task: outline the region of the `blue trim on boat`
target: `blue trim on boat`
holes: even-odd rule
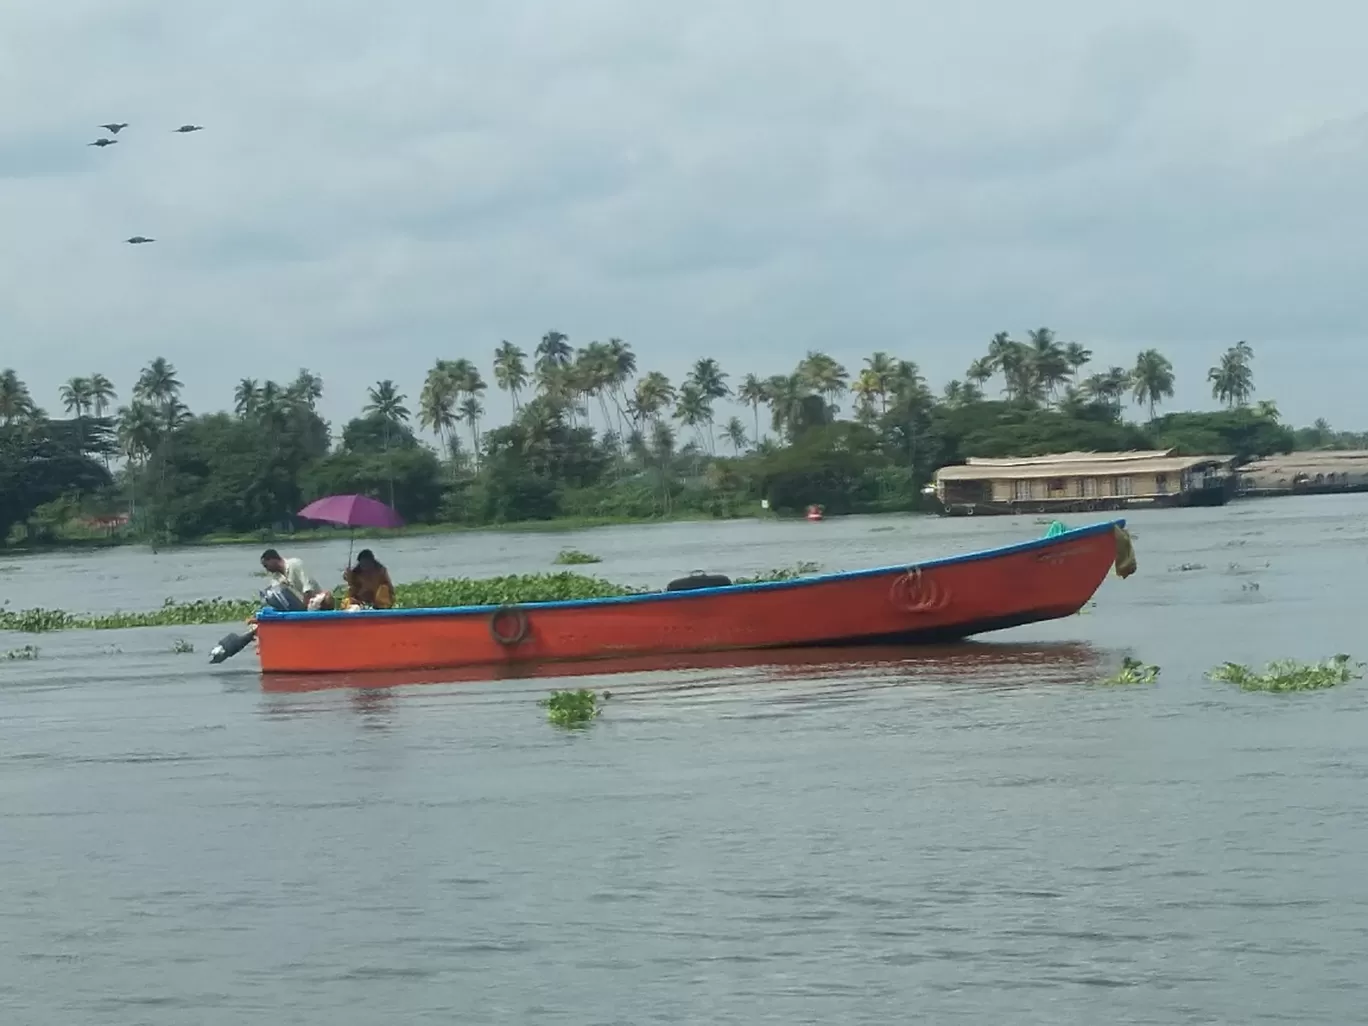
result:
[[[1068,530],[1058,535],[1033,539],[1001,547],[919,562],[809,576],[780,581],[747,583],[710,588],[701,588],[671,592],[661,591],[598,598],[474,606],[407,608],[350,613],[338,610],[299,612],[284,612],[270,608],[263,609],[258,615],[260,620],[316,621],[363,616],[369,618],[401,618],[483,614],[514,606],[523,610],[542,610],[599,607],[657,601],[681,601],[713,595],[781,590],[843,580],[859,579],[906,570],[914,566],[926,569],[973,562],[1057,546],[1070,540],[1111,531],[1115,527],[1125,527],[1125,518]]]

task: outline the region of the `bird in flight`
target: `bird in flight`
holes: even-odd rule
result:
[[[190,124],[185,124],[174,130],[174,132],[183,134],[202,130],[202,126]]]
[[[88,144],[89,146],[104,147],[111,145],[117,144],[118,139],[101,138]]]
[[[98,126],[107,130],[112,134],[117,134],[122,129],[128,127],[128,123],[109,123]]]
[[[126,240],[127,243],[136,245],[154,242],[157,240],[151,238],[140,236],[135,236]]]

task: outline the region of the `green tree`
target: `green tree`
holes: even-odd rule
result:
[[[0,373],[0,424],[9,425],[29,417],[35,408],[27,386],[17,376],[13,369],[8,368]]]
[[[529,377],[526,365],[526,352],[504,339],[496,349],[494,361],[494,376],[497,387],[510,395],[515,412],[519,408],[521,391],[526,387]]]
[[[1254,391],[1252,367],[1253,351],[1246,341],[1241,341],[1224,352],[1216,366],[1208,371],[1208,380],[1211,384],[1213,397],[1232,409],[1247,404]]]
[[[1139,353],[1131,375],[1134,399],[1137,403],[1148,407],[1150,420],[1154,419],[1156,406],[1164,400],[1173,396],[1175,378],[1173,368],[1169,360],[1155,349],[1147,349]]]

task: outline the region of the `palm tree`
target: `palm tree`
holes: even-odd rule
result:
[[[798,366],[798,372],[804,379],[812,391],[822,396],[834,408],[836,398],[845,393],[849,375],[844,367],[827,354],[816,351],[809,351]]]
[[[13,369],[7,368],[0,375],[0,421],[7,425],[22,420],[31,415],[34,407],[28,388],[17,376]]]
[[[392,460],[389,455],[390,429],[406,424],[411,415],[409,410],[404,404],[407,396],[399,392],[391,379],[384,379],[368,390],[368,402],[363,408],[363,414],[380,417],[383,424],[383,446],[389,477],[389,491],[390,505],[394,506],[394,486],[392,466]]]
[[[480,447],[479,420],[485,411],[478,398],[475,394],[468,394],[461,404],[459,418],[469,425],[472,437],[472,451],[475,455],[475,459],[478,466]]]
[[[739,455],[747,443],[746,431],[743,423],[739,417],[732,416],[723,429],[721,437],[732,445],[735,453]]]
[[[980,358],[973,361],[966,373],[966,379],[980,390],[993,376],[995,372],[991,359],[987,358]]]
[[[1280,412],[1275,401],[1271,400],[1260,400],[1256,405],[1255,412],[1258,417],[1276,422],[1280,421]]]
[[[767,402],[770,406],[772,426],[782,439],[791,441],[802,418],[803,402],[812,395],[808,381],[801,374],[775,375],[766,381]]]
[[[1150,419],[1154,420],[1156,406],[1165,399],[1174,396],[1174,372],[1170,361],[1155,349],[1148,349],[1139,353],[1132,373],[1133,393],[1136,403],[1148,406]]]
[[[1212,386],[1212,396],[1232,409],[1246,404],[1254,391],[1251,363],[1253,358],[1252,348],[1244,341],[1240,341],[1223,354],[1217,366],[1209,369],[1208,380]]]
[[[323,393],[323,382],[321,377],[302,367],[294,381],[285,391],[285,397],[288,402],[314,410]]]
[[[674,413],[675,418],[694,430],[696,436],[702,436],[701,428],[705,425],[710,424],[712,412],[711,403],[696,383],[691,380],[683,385],[679,392]]]
[[[856,409],[857,418],[866,423],[871,423],[882,412],[886,412],[886,398],[892,382],[893,369],[891,364],[883,377],[871,367],[867,367],[861,371],[852,388],[852,392],[857,396]]]
[[[261,390],[256,379],[250,378],[242,378],[234,389],[234,411],[239,417],[248,418],[256,412],[261,398]]]
[[[542,338],[535,350],[537,370],[541,371],[551,367],[564,368],[570,364],[573,353],[568,336],[558,331],[548,331]]]
[[[73,377],[59,388],[59,397],[66,411],[79,420],[83,419],[92,402],[92,391],[89,379],[82,377]]]
[[[161,418],[158,412],[145,402],[135,399],[128,407],[120,407],[116,414],[118,424],[117,437],[120,450],[128,464],[127,478],[130,485],[130,517],[136,513],[138,474],[150,458],[153,451],[159,448],[161,435]]]
[[[520,393],[529,381],[526,363],[526,352],[504,339],[495,351],[494,364],[494,376],[497,387],[510,394],[515,412],[520,408]]]
[[[752,408],[755,422],[755,437],[758,442],[761,437],[758,415],[759,407],[767,401],[767,394],[765,384],[755,374],[751,373],[745,376],[736,392],[736,398],[742,403]]]
[[[1061,385],[1067,381],[1072,372],[1067,350],[1057,340],[1053,331],[1045,326],[1029,332],[1029,362],[1033,389],[1036,394],[1033,398],[1053,397]]]
[[[142,371],[134,390],[135,398],[151,403],[155,406],[162,407],[173,397],[178,397],[183,387],[173,366],[163,357],[157,357]]]
[[[1082,368],[1091,362],[1093,353],[1082,344],[1077,342],[1070,342],[1065,347],[1064,353],[1066,362],[1069,367],[1076,382]]]
[[[439,360],[428,373],[419,399],[418,418],[421,426],[432,431],[437,435],[443,452],[447,451],[446,434],[456,425],[455,406],[457,396],[452,379],[443,361]]]
[[[636,373],[637,365],[637,358],[629,345],[619,338],[609,338],[608,351],[611,361],[610,391],[619,416],[619,435],[623,433],[622,419],[626,417],[627,395],[627,385]]]
[[[74,416],[77,422],[78,437],[83,450],[85,445],[85,415],[92,402],[92,391],[89,379],[82,377],[74,377],[60,387],[59,396],[66,411]]]
[[[884,351],[877,351],[865,359],[867,366],[859,378],[865,381],[867,386],[866,390],[880,399],[880,412],[886,412],[888,396],[891,390],[893,377],[896,369],[896,360]]]
[[[686,380],[693,384],[702,396],[710,402],[731,395],[731,390],[726,384],[727,374],[722,371],[716,360],[709,358],[702,358],[695,362]]]
[[[676,391],[663,372],[651,371],[638,381],[635,390],[633,407],[640,422],[650,421],[660,424],[660,413],[675,400]]]

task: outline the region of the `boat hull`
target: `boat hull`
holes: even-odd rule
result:
[[[343,612],[286,613],[262,610],[257,633],[262,670],[269,673],[325,673],[430,669],[496,664],[607,659],[642,655],[797,647],[935,643],[1074,614],[1091,598],[1117,560],[1119,520],[999,549],[905,566],[784,581],[570,602],[533,603],[519,606]]]

